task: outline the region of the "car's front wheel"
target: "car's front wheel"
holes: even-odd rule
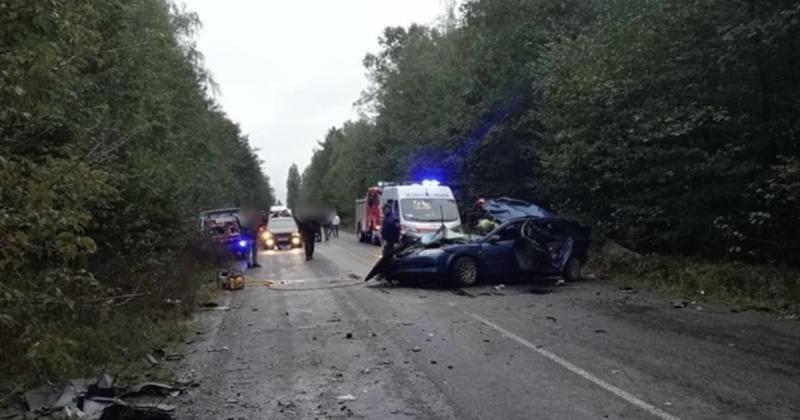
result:
[[[581,275],[581,263],[578,259],[574,257],[570,257],[565,266],[563,270],[562,275],[563,279],[568,282],[573,282],[579,280]]]
[[[450,277],[453,282],[460,286],[472,286],[476,284],[478,280],[478,268],[476,262],[472,258],[466,257],[462,257],[454,262],[450,270]]]

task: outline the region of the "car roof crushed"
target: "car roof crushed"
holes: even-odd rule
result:
[[[488,200],[483,206],[483,210],[494,218],[502,223],[508,221],[527,217],[544,218],[555,217],[552,213],[532,203],[520,200],[504,197]]]

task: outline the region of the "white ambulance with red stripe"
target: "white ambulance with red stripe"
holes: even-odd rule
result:
[[[381,204],[390,204],[401,223],[401,233],[413,232],[422,236],[436,232],[443,224],[450,229],[457,229],[462,225],[457,205],[454,196],[449,186],[440,185],[438,181],[427,180],[420,183],[399,184],[383,183],[378,184],[382,188]]]

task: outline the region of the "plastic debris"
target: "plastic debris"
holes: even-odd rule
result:
[[[150,366],[158,366],[160,363],[153,355],[148,353],[145,357],[146,357],[147,361],[152,365]]]
[[[44,386],[28,391],[24,393],[24,398],[29,410],[34,413],[41,414],[62,410],[67,407],[72,408],[78,408],[77,403],[78,395],[84,393],[85,389],[78,388],[73,381],[69,382],[60,386]]]
[[[128,392],[124,396],[125,398],[134,396],[149,395],[155,395],[166,396],[170,394],[170,393],[179,389],[163,383],[153,382],[142,382],[130,388]]]
[[[114,386],[115,382],[112,376],[104,374],[95,381],[84,379],[74,379],[59,387],[44,386],[27,392],[24,395],[29,410],[36,415],[60,414],[58,418],[82,420],[88,419],[97,420],[128,419],[155,420],[170,420],[174,418],[170,413],[175,411],[175,407],[170,405],[161,403],[135,402],[126,398],[149,395],[170,396],[177,396],[178,389],[162,384],[150,382],[137,385],[121,398],[117,396],[119,392]]]
[[[170,361],[176,361],[181,360],[185,357],[182,354],[178,353],[169,353],[164,356],[165,360]]]
[[[356,400],[356,397],[351,394],[344,394],[346,395],[341,395],[336,397],[337,400],[344,401],[352,401]]]

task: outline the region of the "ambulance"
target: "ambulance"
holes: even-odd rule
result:
[[[399,218],[401,227],[401,234],[412,233],[422,236],[433,234],[444,224],[449,230],[458,230],[461,226],[461,221],[457,205],[452,191],[449,187],[432,180],[427,180],[420,183],[379,183],[380,193],[379,197],[381,209],[385,204],[391,205],[394,213]],[[373,223],[372,230],[364,233],[359,239],[366,242],[377,242],[374,238],[379,236],[379,222],[376,230]],[[367,204],[359,200],[361,206]]]

